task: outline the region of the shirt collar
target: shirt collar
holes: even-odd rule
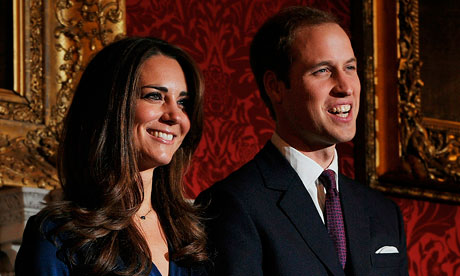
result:
[[[291,146],[286,142],[274,131],[271,141],[280,152],[288,161],[299,176],[304,184],[307,188],[311,185],[315,185],[316,181],[323,171],[322,167],[312,159],[306,156]],[[338,157],[336,149],[334,149],[334,157],[332,162],[327,169],[333,170],[336,175],[336,181],[338,178]],[[337,180],[336,186],[338,190],[339,189]]]

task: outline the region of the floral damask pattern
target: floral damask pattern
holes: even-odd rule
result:
[[[287,6],[308,4],[333,12],[348,26],[350,21],[350,7],[349,0],[338,1],[310,0],[245,0],[239,1],[231,0],[191,0],[187,1],[127,0],[127,35],[144,36],[156,36],[178,45],[192,55],[202,70],[206,81],[205,104],[205,124],[203,138],[194,157],[194,161],[186,177],[189,196],[194,197],[202,190],[231,173],[252,158],[271,136],[274,126],[266,108],[260,98],[249,64],[249,46],[252,38],[256,31],[267,18],[282,8]],[[343,172],[353,178],[353,143],[349,143],[343,146],[346,150],[340,155]]]
[[[352,0],[126,0],[128,35],[139,36],[157,36],[178,45],[192,55],[204,73],[206,83],[205,102],[205,122],[203,138],[195,155],[193,164],[186,177],[188,194],[192,197],[238,168],[252,158],[271,136],[274,125],[259,95],[250,69],[248,56],[251,39],[257,29],[267,17],[284,7],[293,5],[308,4],[334,13],[342,20],[345,27],[350,26],[350,4]],[[460,275],[460,207],[406,199],[393,198],[402,210],[406,226],[410,276]],[[354,177],[353,142],[338,145],[340,167],[342,172],[350,177]]]
[[[458,228],[460,221],[460,208],[455,205],[442,204],[416,200],[392,198],[400,207],[404,218],[407,238],[407,247],[409,258],[409,271],[411,276],[447,276],[460,275],[460,229]]]

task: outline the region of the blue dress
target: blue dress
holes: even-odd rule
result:
[[[15,270],[16,276],[30,275],[41,276],[61,276],[74,275],[70,273],[68,264],[63,261],[57,256],[58,250],[54,243],[47,239],[39,229],[40,223],[36,221],[35,216],[32,216],[28,221],[23,236],[23,240],[15,261]],[[202,266],[191,267],[183,267],[178,265],[172,261],[169,262],[169,276],[206,276],[205,270]],[[156,266],[152,263],[152,269],[149,274],[149,276],[162,276]],[[45,232],[50,230],[55,227],[53,222],[45,222],[44,229]]]

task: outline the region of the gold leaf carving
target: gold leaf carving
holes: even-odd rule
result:
[[[37,113],[31,111],[31,106],[27,104],[23,104],[7,102],[0,102],[0,118],[2,119],[19,121],[28,122],[36,122],[36,123],[40,122],[41,118]]]
[[[83,69],[92,56],[105,45],[125,34],[125,0],[55,0],[48,3],[43,0],[26,0],[25,3],[15,2],[16,14],[24,17],[25,27],[24,35],[21,42],[25,50],[25,72],[23,78],[25,91],[10,91],[9,95],[3,89],[0,99],[0,116],[2,128],[0,132],[0,186],[27,186],[51,189],[58,187],[59,183],[55,169],[58,138],[62,122]]]
[[[422,90],[424,85],[420,75],[420,70],[423,65],[420,59],[419,36],[419,0],[399,0],[395,2],[396,7],[381,1],[366,0],[364,4],[375,8],[373,9],[363,9],[365,26],[374,10],[376,14],[373,30],[367,33],[375,32],[374,38],[364,36],[364,44],[373,45],[374,49],[382,47],[391,47],[393,36],[397,39],[397,55],[398,67],[396,71],[397,75],[397,99],[393,99],[392,91],[386,91],[386,87],[392,87],[393,76],[393,68],[383,68],[385,58],[390,58],[390,65],[394,56],[392,50],[386,51],[375,51],[371,53],[364,53],[364,57],[369,60],[364,65],[363,91],[365,91],[363,107],[366,119],[365,130],[366,154],[365,167],[366,179],[371,187],[388,193],[420,198],[460,202],[460,122],[448,121],[425,117],[422,113]],[[380,25],[387,14],[392,8],[396,8],[397,29],[385,28],[385,24]],[[396,130],[392,124],[396,120],[399,138],[395,141],[385,139],[386,132]],[[370,61],[371,56],[377,57],[373,60],[378,67],[373,67]],[[374,71],[379,73],[380,81],[373,75]],[[397,103],[397,110],[393,110],[393,103]],[[392,27],[391,17],[388,25]],[[384,75],[382,70],[388,70]]]
[[[1,134],[0,137],[0,151],[1,155],[0,170],[0,186],[6,185],[19,186],[31,186],[43,188],[54,188],[58,186],[58,180],[57,180],[54,167],[46,161],[36,149],[33,140],[28,141],[26,137],[20,137],[10,140],[8,136]]]
[[[31,77],[30,78],[30,89],[26,93],[26,97],[28,101],[31,112],[29,112],[37,115],[35,116],[41,118],[44,116],[40,116],[43,111],[43,92],[44,94],[43,79],[44,75],[43,50],[44,45],[43,36],[44,21],[43,4],[42,0],[34,0],[30,2],[30,30],[29,43],[24,44],[29,50],[29,55],[26,60],[29,65]],[[32,122],[39,123],[37,120],[29,120]],[[28,115],[32,118],[32,114]]]
[[[441,122],[433,123],[438,120],[423,118],[421,111],[421,90],[424,84],[420,78],[420,70],[421,64],[419,52],[419,40],[418,1],[400,0],[399,21],[400,27],[399,46],[400,58],[398,74],[399,84],[399,109],[401,129],[402,157],[406,171],[421,180],[438,182],[441,186],[447,183],[460,183],[460,135],[454,131],[460,129],[460,125],[455,127],[446,126],[439,128]]]
[[[59,88],[57,95],[57,102],[52,111],[55,126],[59,123],[63,118],[70,103],[74,86],[78,81],[85,64],[95,52],[115,39],[119,36],[124,34],[123,15],[124,1],[102,1],[82,0],[74,2],[63,0],[59,0],[56,5],[55,16],[58,23],[54,33],[57,53],[60,57],[60,62],[58,66],[57,81]],[[75,17],[76,13],[80,17]]]

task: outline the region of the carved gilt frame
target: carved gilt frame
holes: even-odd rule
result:
[[[56,154],[61,123],[71,100],[75,85],[78,81],[83,69],[91,57],[105,45],[126,33],[125,20],[125,0],[13,0],[13,56],[14,72],[13,91],[0,87],[0,187],[5,186],[36,187],[53,189],[59,186],[56,170]]]
[[[419,19],[418,0],[395,0],[395,6],[396,31],[394,29],[397,68],[384,68],[395,73],[396,89],[397,94],[394,114],[383,109],[381,103],[385,101],[391,91],[386,91],[386,94],[378,94],[375,89],[370,89],[367,93],[364,100],[368,101],[368,107],[365,111],[366,115],[366,170],[367,180],[371,187],[388,193],[425,199],[455,202],[460,202],[460,122],[441,120],[424,116],[421,107],[421,91],[423,87],[423,81],[420,76],[420,69],[423,63],[420,59],[419,34]],[[387,142],[382,135],[391,135],[391,133],[381,133],[391,128],[381,127],[382,121],[376,117],[379,112],[385,112],[386,119],[397,124],[397,133],[395,141]],[[374,65],[365,67],[366,75],[372,77],[364,81],[365,84],[382,85],[382,81],[392,81],[391,77],[384,80],[376,78]],[[375,47],[393,47],[378,39],[371,41]],[[377,6],[378,0],[374,0],[374,12]],[[382,31],[374,28],[375,32]],[[382,163],[388,164],[383,167]]]

